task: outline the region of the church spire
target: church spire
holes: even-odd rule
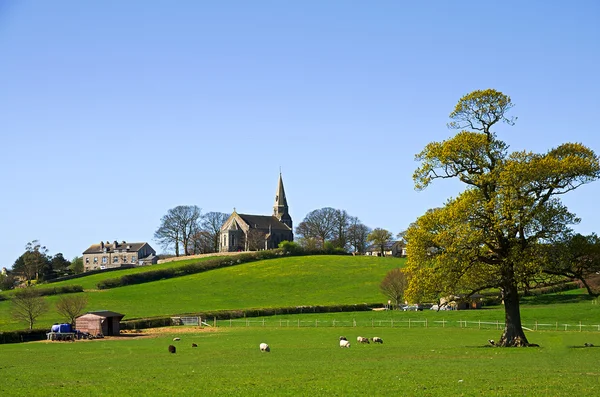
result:
[[[277,190],[275,199],[274,210],[273,215],[283,223],[292,228],[292,220],[290,216],[286,197],[281,172],[280,172]]]

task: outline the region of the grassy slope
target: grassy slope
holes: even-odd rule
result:
[[[346,303],[379,302],[384,300],[378,287],[386,272],[404,263],[404,259],[392,258],[337,256],[303,256],[260,261],[183,277],[101,291],[86,291],[89,301],[88,310],[111,310],[126,314],[126,318],[132,318],[196,312],[206,310],[232,309]],[[24,326],[11,319],[8,313],[10,302],[0,302],[0,330],[18,329]],[[39,326],[46,327],[61,319],[54,312],[50,312],[39,319]],[[74,284],[83,285],[89,283],[83,278],[78,280],[68,280]],[[59,298],[55,296],[47,299],[53,304]],[[115,278],[115,271],[102,276]],[[99,281],[98,275],[93,275],[94,283]]]

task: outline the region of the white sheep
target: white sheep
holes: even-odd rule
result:
[[[363,336],[358,336],[357,338],[357,342],[361,343],[365,343],[369,344],[370,343],[368,338],[362,337]]]
[[[175,337],[174,339],[173,337],[173,341],[180,341],[180,338],[179,337]]]
[[[378,343],[383,344],[383,340],[379,337],[373,337],[372,340],[374,343]]]
[[[345,339],[341,339],[339,343],[340,343],[340,347],[343,348],[350,348],[350,342]]]
[[[348,339],[344,336],[340,336],[339,338],[340,342],[342,340],[346,340]]]
[[[261,343],[259,347],[260,347],[260,351],[263,352],[270,352],[270,348],[268,344],[264,343]]]

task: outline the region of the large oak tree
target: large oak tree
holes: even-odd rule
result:
[[[492,89],[471,92],[461,98],[450,116],[452,121],[448,126],[462,130],[449,140],[429,143],[415,158],[422,163],[414,174],[416,189],[424,189],[436,179],[454,178],[465,184],[467,188],[455,198],[449,199],[443,207],[432,210],[420,217],[407,231],[408,252],[407,269],[411,275],[407,295],[414,300],[424,294],[436,295],[473,292],[493,288],[499,289],[504,303],[505,325],[499,346],[516,346],[529,345],[521,324],[519,297],[519,289],[541,275],[544,267],[537,255],[548,243],[570,232],[569,226],[580,220],[561,203],[560,196],[600,177],[599,159],[592,150],[579,143],[566,143],[541,154],[525,151],[509,152],[507,144],[498,138],[492,127],[501,121],[513,125],[515,120],[506,115],[513,106],[510,97]]]

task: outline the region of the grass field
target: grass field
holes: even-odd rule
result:
[[[583,348],[585,342],[600,346],[600,334],[572,332],[539,332],[535,337],[541,348],[495,348],[487,345],[487,339],[497,337],[495,332],[469,329],[374,329],[370,327],[342,328],[219,328],[216,332],[172,333],[151,337],[69,342],[36,342],[24,344],[0,345],[0,372],[2,379],[2,396],[149,395],[289,396],[309,395],[328,396],[596,396],[600,394],[599,348]],[[380,336],[384,341],[383,345],[357,345],[357,335]],[[339,349],[338,338],[343,333],[352,343],[351,349]],[[270,343],[272,353],[260,353],[257,345],[262,342]],[[176,354],[169,354],[166,347],[174,343],[178,349]],[[181,337],[179,342],[171,341],[174,335]],[[190,343],[197,343],[199,348],[192,348]]]
[[[346,304],[381,302],[385,299],[379,290],[379,284],[389,269],[404,265],[404,259],[392,258],[338,256],[304,256],[258,261],[187,276],[107,290],[91,290],[85,292],[89,299],[88,310],[111,310],[125,314],[127,319],[145,317],[189,313],[212,310],[312,305]],[[9,314],[10,301],[1,301],[0,306],[0,330],[22,329],[24,325],[12,320]],[[47,327],[60,320],[54,311],[39,318],[39,325]],[[111,278],[133,269],[89,276],[94,285],[103,278]],[[90,286],[91,282],[86,277],[67,281],[71,284]],[[54,296],[47,298],[52,305],[59,298]],[[173,262],[164,265],[175,266],[180,262]]]

